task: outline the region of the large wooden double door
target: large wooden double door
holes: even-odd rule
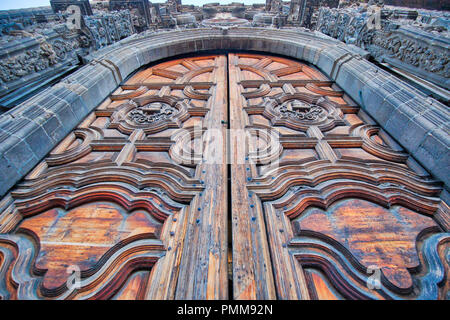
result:
[[[394,299],[440,299],[448,297],[449,222],[447,205],[438,198],[442,188],[334,83],[313,67],[283,58],[251,54],[226,54],[183,58],[158,64],[138,72],[125,82],[75,129],[19,184],[0,203],[0,299]]]

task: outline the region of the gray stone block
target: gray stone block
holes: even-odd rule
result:
[[[390,114],[388,119],[382,127],[388,132],[398,141],[406,148],[411,147],[402,143],[406,139],[410,139],[417,134],[415,131],[408,131],[410,132],[405,131],[405,126],[411,119],[408,114],[403,112],[397,108]]]
[[[372,104],[373,102],[373,107],[368,107],[364,103],[364,109],[371,110],[369,113],[377,122],[380,125],[384,128],[391,118],[397,108],[398,104],[392,98],[391,94],[386,93],[386,95],[381,97],[383,99],[378,102],[371,100]],[[387,133],[388,132],[396,138],[396,134],[386,129]],[[386,92],[381,92],[384,93]]]
[[[30,131],[24,139],[24,140],[28,145],[36,156],[36,157],[40,159],[47,155],[49,151],[55,146],[52,140],[43,129],[41,126],[37,126]]]
[[[409,121],[401,125],[403,134],[397,138],[398,141],[405,149],[413,154],[421,144],[428,133],[435,128],[434,124],[430,122],[425,119],[420,119],[420,122],[414,118],[407,120]]]
[[[6,194],[11,187],[18,181],[22,178],[22,174],[18,172],[18,170],[15,165],[8,160],[4,155],[0,155],[0,181],[3,183],[0,183],[0,194],[2,195]],[[13,182],[15,183],[10,183]]]
[[[360,78],[360,74],[355,72],[348,61],[340,66],[339,72],[337,74],[335,78],[332,78],[349,96],[364,108],[365,108],[365,102],[361,100],[361,98],[363,91],[367,85],[367,83],[364,83]]]
[[[63,133],[64,135],[64,129],[57,116],[53,115],[46,119],[42,126],[48,136],[52,139],[55,144],[59,142],[59,138]]]

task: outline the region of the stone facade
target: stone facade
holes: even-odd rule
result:
[[[450,89],[450,66],[449,62],[450,50],[450,43],[449,32],[444,25],[450,21],[448,16],[443,13],[437,17],[426,11],[418,11],[391,7],[384,8],[376,6],[352,6],[346,8],[332,9],[324,7],[320,9],[316,30],[346,43],[358,46],[368,51],[375,60],[381,63],[386,63],[390,67],[397,68],[426,80],[446,89]],[[443,100],[449,100],[444,95]]]
[[[124,10],[113,13],[115,14],[101,12],[93,16],[88,16],[84,18],[86,27],[89,31],[89,37],[91,40],[91,46],[95,51],[105,46],[109,45],[127,37],[135,33],[135,31],[131,13],[127,10]]]
[[[147,0],[115,0],[94,2],[66,0],[51,0],[52,8],[41,8],[0,12],[1,30],[1,42],[5,44],[0,50],[0,105],[4,108],[12,107],[38,89],[43,84],[83,64],[83,56],[134,34],[149,30],[207,27],[225,28],[243,26],[282,28],[295,28],[304,27],[318,31],[351,45],[356,45],[367,51],[378,62],[401,71],[403,76],[415,76],[448,90],[450,85],[448,81],[450,71],[448,66],[449,34],[447,30],[450,19],[447,13],[394,7],[383,7],[383,4],[359,5],[359,3],[334,0],[293,0],[288,3],[276,0],[267,1],[265,6],[247,6],[237,3],[227,5],[207,4],[202,7],[184,6],[178,1],[169,1],[164,4],[153,4]],[[426,85],[418,84],[427,92],[445,102],[450,98],[447,93],[437,93]],[[74,12],[73,5],[80,8],[80,17],[76,21]],[[54,58],[53,49],[59,58]]]
[[[296,0],[291,2],[290,13],[290,17],[293,23],[295,23],[301,26],[311,28],[311,24],[314,23],[314,19],[316,18],[317,12],[320,7],[337,8],[339,4],[339,0]]]
[[[151,10],[152,6],[148,0],[135,0],[131,1],[119,0],[109,0],[109,11],[118,11],[129,10],[132,16],[133,25],[137,32],[140,32],[147,29],[154,23],[155,19],[158,19],[158,6],[156,10]],[[152,16],[152,12],[155,16]]]
[[[50,0],[50,3],[52,8],[55,13],[62,12],[66,12],[69,7],[74,6],[78,7],[80,9],[80,13],[83,15],[92,15],[93,13],[90,4],[88,0]]]

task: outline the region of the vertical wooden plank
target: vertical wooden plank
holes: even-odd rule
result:
[[[269,251],[267,241],[262,206],[256,196],[252,196],[246,186],[249,178],[247,172],[255,171],[254,164],[249,163],[242,141],[246,123],[245,114],[240,97],[241,91],[239,80],[238,55],[229,54],[230,109],[230,124],[231,134],[230,145],[231,179],[232,216],[233,248],[233,295],[235,299],[276,299]]]
[[[258,147],[264,151],[268,140],[260,142],[249,136],[248,143],[231,139],[232,173],[234,297],[249,299],[265,298],[269,284],[264,276],[266,261],[273,269],[273,278],[277,299],[410,299],[414,291],[419,299],[425,297],[438,298],[438,278],[428,288],[419,284],[429,282],[428,277],[409,272],[427,264],[427,256],[438,256],[439,241],[448,237],[437,224],[430,216],[438,212],[439,188],[431,179],[423,178],[423,171],[415,172],[417,166],[410,167],[407,155],[397,146],[380,134],[380,128],[335,86],[331,86],[327,78],[307,65],[281,58],[270,57],[274,62],[268,64],[267,57],[259,55],[237,54],[230,56],[230,108],[232,129],[245,129],[262,137],[264,129],[279,133],[281,140],[270,145],[279,161],[277,165],[261,163],[254,165],[248,162],[248,158],[263,160],[262,154],[257,155]],[[370,286],[373,270],[382,272],[381,287],[374,291]],[[429,274],[443,273],[439,267],[430,265]],[[246,156],[241,147],[248,147],[251,154],[244,162],[239,157]]]
[[[227,268],[227,218],[228,208],[226,150],[226,126],[224,122],[228,120],[227,111],[228,105],[226,67],[226,56],[216,56],[215,61],[215,68],[213,72],[213,80],[215,84],[209,104],[210,110],[204,120],[203,127],[217,134],[216,139],[221,139],[222,143],[207,144],[203,154],[209,154],[209,148],[215,148],[214,154],[223,159],[216,162],[204,158],[202,163],[197,166],[196,176],[202,181],[205,188],[192,202],[181,264],[176,294],[176,299],[228,299]]]

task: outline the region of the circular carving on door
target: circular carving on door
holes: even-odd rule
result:
[[[127,117],[132,121],[138,125],[145,124],[151,124],[159,121],[168,119],[172,116],[176,115],[178,113],[178,109],[172,107],[168,104],[163,102],[153,102],[144,106],[135,108],[128,112]]]
[[[342,113],[336,105],[326,97],[322,96],[318,96],[301,93],[293,94],[282,94],[271,97],[265,99],[263,115],[272,121],[272,125],[279,125],[306,132],[310,126],[316,126],[323,131],[329,130],[339,125],[343,125]]]
[[[146,96],[135,98],[118,107],[116,111],[112,114],[109,128],[118,129],[121,133],[130,134],[137,129],[141,129],[146,133],[155,133],[170,128],[180,128],[183,122],[189,118],[188,107],[185,102],[172,96]]]

